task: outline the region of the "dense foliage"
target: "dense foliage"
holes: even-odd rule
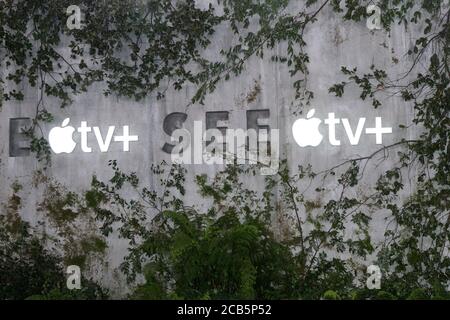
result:
[[[34,230],[14,212],[14,208],[17,204],[18,195],[12,197],[6,215],[0,215],[0,299],[92,299],[107,298],[106,292],[97,284],[85,278],[81,279],[84,287],[80,290],[68,290],[66,285],[67,277],[65,273],[63,259],[57,251],[46,248],[47,241],[41,237],[43,235]]]
[[[407,30],[413,26],[422,31],[407,54],[413,62],[399,78],[391,79],[388,71],[374,65],[367,66],[370,72],[361,72],[355,68],[338,66],[347,80],[329,88],[331,94],[341,98],[350,85],[361,89],[361,100],[370,99],[374,108],[383,108],[381,97],[397,96],[414,106],[414,122],[402,124],[404,128],[414,126],[423,131],[415,140],[402,140],[384,147],[370,155],[348,160],[326,171],[316,172],[308,165],[299,166],[297,172],[290,172],[285,162],[277,175],[265,180],[266,192],[259,194],[243,183],[253,172],[232,165],[216,177],[199,176],[196,181],[202,195],[210,201],[210,209],[205,212],[184,204],[184,169],[177,167],[167,168],[153,166],[152,175],[168,174],[161,179],[161,191],[141,186],[137,174],[121,172],[116,162],[111,162],[115,177],[106,183],[93,179],[92,188],[83,197],[82,211],[93,210],[105,236],[116,231],[130,243],[130,253],[125,260],[122,268],[131,284],[140,273],[145,275],[145,284],[139,285],[132,296],[136,298],[406,298],[448,298],[450,275],[449,239],[450,235],[450,98],[449,73],[450,14],[447,2],[438,0],[380,0],[382,27],[388,32],[396,22]],[[162,99],[170,86],[178,90],[190,85],[196,88],[196,93],[187,104],[203,102],[206,95],[216,89],[217,84],[243,72],[249,58],[269,55],[274,63],[286,64],[289,68],[300,112],[315,96],[308,84],[308,57],[304,35],[309,24],[318,23],[324,10],[331,10],[343,19],[357,23],[367,18],[366,6],[373,1],[355,0],[306,0],[304,9],[292,13],[287,0],[243,1],[221,0],[222,13],[214,8],[200,9],[193,0],[175,1],[166,0],[76,1],[85,14],[82,30],[68,30],[65,26],[67,18],[65,10],[73,2],[62,0],[7,0],[0,2],[0,58],[4,66],[0,80],[2,94],[0,102],[25,98],[20,85],[28,84],[39,89],[34,125],[28,132],[33,137],[32,148],[40,159],[50,157],[47,144],[39,129],[41,121],[52,121],[52,115],[46,110],[46,98],[59,97],[62,108],[70,104],[73,96],[85,92],[96,82],[104,84],[104,94],[129,97],[139,100],[151,94]],[[7,286],[3,298],[24,298],[36,293],[46,294],[51,287],[60,287],[61,277],[57,258],[47,252],[43,245],[22,226],[22,237],[13,238],[2,228],[1,270],[17,270],[38,268],[32,275],[24,271],[18,279],[10,275],[1,281],[17,281]],[[377,182],[362,196],[355,191],[363,177],[366,166],[374,157],[396,150],[390,157],[397,164],[381,174]],[[297,187],[302,180],[335,179],[338,197],[318,204]],[[222,59],[215,61],[202,56],[219,26],[231,28],[237,40],[219,53]],[[365,270],[357,258],[364,260],[369,255],[374,255],[383,272],[382,292],[364,289]],[[370,224],[373,211],[389,211],[383,243],[376,243],[371,239]],[[270,228],[271,218],[281,207],[291,226],[284,236],[276,236]],[[416,188],[404,199],[406,174],[412,167],[415,172],[413,179]],[[124,185],[135,190],[139,197],[128,199],[121,193]],[[280,43],[285,50],[275,55],[272,49]],[[346,237],[349,227],[359,235],[355,238]],[[19,258],[11,260],[14,252],[20,252]]]

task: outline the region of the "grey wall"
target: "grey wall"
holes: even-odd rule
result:
[[[393,134],[385,136],[383,141],[386,145],[404,138],[411,138],[417,134],[416,129],[400,130],[397,125],[410,123],[413,116],[413,108],[398,99],[382,95],[383,106],[375,111],[369,101],[363,102],[355,88],[349,88],[344,97],[339,100],[328,93],[328,88],[335,83],[345,80],[340,71],[341,66],[357,67],[361,71],[368,72],[371,64],[387,69],[393,77],[398,77],[410,62],[404,55],[412,45],[414,30],[406,32],[403,27],[395,26],[391,33],[368,30],[364,22],[344,22],[328,9],[319,15],[319,21],[307,29],[307,51],[310,57],[308,88],[316,93],[311,105],[316,109],[316,116],[325,119],[328,112],[335,112],[338,117],[349,118],[354,128],[359,117],[367,117],[366,126],[372,126],[376,116],[381,116],[384,124],[393,127]],[[44,127],[45,134],[64,119],[70,117],[71,125],[78,126],[84,119],[92,126],[100,126],[104,135],[108,125],[130,125],[132,133],[139,135],[139,143],[131,143],[131,152],[123,153],[120,144],[112,143],[109,153],[100,153],[92,138],[93,152],[89,154],[82,153],[78,146],[72,154],[52,155],[52,166],[45,173],[75,192],[88,189],[93,173],[104,179],[111,177],[111,170],[105,167],[109,159],[117,159],[123,171],[136,171],[144,184],[155,185],[148,171],[149,165],[164,160],[170,162],[170,157],[161,150],[165,142],[171,142],[163,130],[162,124],[165,117],[172,112],[185,112],[187,104],[196,90],[191,86],[178,92],[169,90],[165,99],[159,101],[149,98],[139,103],[125,99],[112,97],[106,98],[102,95],[102,87],[95,87],[85,94],[75,97],[74,104],[65,109],[59,109],[55,100],[45,98],[45,107],[55,115],[55,122]],[[280,150],[294,170],[299,164],[313,164],[315,171],[323,170],[352,157],[369,155],[379,148],[373,136],[363,135],[358,146],[350,146],[341,125],[336,133],[342,140],[342,146],[332,146],[327,142],[325,126],[320,127],[325,138],[320,146],[301,148],[295,144],[291,132],[292,124],[299,117],[293,114],[297,110],[291,78],[286,67],[268,61],[268,53],[265,60],[254,58],[247,63],[245,72],[240,76],[219,84],[215,92],[207,97],[204,106],[194,105],[187,109],[188,118],[184,126],[191,131],[194,119],[205,121],[205,112],[230,111],[230,124],[235,128],[246,128],[246,111],[254,109],[270,109],[270,127],[279,129],[281,142]],[[5,202],[11,193],[10,185],[17,180],[25,187],[21,192],[24,202],[20,211],[24,219],[33,223],[40,219],[36,206],[42,193],[42,188],[34,188],[31,183],[34,172],[43,166],[33,157],[9,157],[9,118],[33,117],[39,93],[37,89],[25,86],[26,99],[21,103],[7,102],[0,111],[0,201]],[[115,278],[114,272],[126,251],[126,242],[113,237],[109,241],[108,262],[97,275],[110,286],[120,292],[122,277]],[[392,165],[392,160],[388,159],[384,162],[374,161],[368,164],[363,181],[358,192],[367,193],[372,182],[387,168]],[[312,199],[330,199],[338,196],[337,183],[334,178],[315,182],[324,186],[326,191],[318,195],[312,186],[306,194]],[[229,46],[234,39],[231,30],[223,27],[215,36],[208,55],[214,57],[219,48]],[[222,167],[209,165],[188,165],[188,182],[198,173],[214,174]],[[186,200],[199,207],[208,206],[199,197],[195,188],[187,188]],[[384,225],[381,212],[374,220],[375,238],[380,239]],[[261,190],[263,176],[245,181],[257,190]],[[253,102],[248,99],[255,91],[255,86],[261,87]],[[293,1],[292,8],[302,8],[302,1]],[[275,52],[282,52],[283,47],[276,47]],[[279,227],[277,220],[274,216],[274,224]],[[61,46],[61,52],[68,51]]]

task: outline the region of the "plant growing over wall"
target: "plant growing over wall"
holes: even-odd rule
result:
[[[100,274],[104,271],[105,263],[104,259],[108,248],[107,239],[101,235],[98,229],[98,225],[94,219],[90,210],[83,196],[69,190],[54,179],[47,178],[37,185],[44,187],[43,195],[37,206],[37,211],[42,217],[42,222],[45,226],[46,231],[54,246],[58,248],[63,258],[65,265],[76,265],[83,269],[84,273]]]
[[[295,185],[301,179],[315,179],[317,175],[308,168],[299,167],[298,174],[292,175],[284,162],[278,176],[265,178],[266,191],[259,193],[244,182],[262,177],[254,177],[255,169],[232,165],[212,178],[202,175],[196,177],[196,183],[208,209],[203,212],[195,205],[187,204],[184,196],[185,168],[163,164],[151,168],[152,178],[161,182],[161,188],[143,187],[135,173],[123,173],[115,161],[111,161],[114,174],[108,183],[101,182],[95,176],[86,197],[97,199],[91,203],[105,234],[116,231],[131,244],[128,255],[121,268],[128,276],[129,283],[133,283],[137,275],[144,274],[146,282],[138,286],[132,297],[157,299],[166,298],[206,299],[223,298],[288,298],[319,299],[330,288],[342,298],[384,298],[388,297],[407,298],[421,287],[429,298],[433,296],[448,297],[446,274],[448,269],[442,270],[443,278],[431,275],[420,282],[407,282],[398,278],[411,277],[410,270],[396,270],[396,278],[383,278],[383,291],[379,293],[365,289],[364,265],[359,261],[375,251],[376,244],[370,238],[371,212],[384,207],[388,192],[380,187],[381,192],[362,199],[349,196],[358,183],[358,169],[356,162],[339,176],[340,199],[332,199],[317,208],[318,212],[304,217],[299,209],[306,203],[305,196]],[[280,200],[284,209],[294,213],[288,235],[280,240],[274,233],[271,220],[274,209],[274,198]],[[395,265],[399,256],[386,256],[382,249],[379,260],[385,267]],[[136,194],[124,196],[123,191],[133,189]],[[400,242],[389,247],[392,251]],[[354,230],[348,237],[348,229]]]
[[[450,260],[449,252],[450,218],[449,207],[450,185],[450,137],[449,133],[450,121],[449,113],[450,89],[449,85],[450,13],[448,5],[441,1],[407,1],[392,7],[388,1],[381,1],[383,26],[388,29],[395,20],[406,25],[417,24],[421,27],[422,34],[407,53],[413,62],[399,79],[393,79],[383,70],[372,65],[370,73],[360,74],[357,69],[342,67],[342,72],[349,80],[331,87],[330,91],[340,98],[344,93],[345,88],[350,85],[357,85],[361,90],[361,99],[371,98],[374,108],[382,106],[380,98],[394,95],[413,105],[415,115],[412,123],[401,124],[400,129],[415,126],[424,129],[416,141],[401,140],[392,146],[385,146],[384,150],[397,147],[402,144],[407,146],[397,153],[398,165],[385,172],[380,178],[374,189],[383,196],[382,206],[391,213],[386,229],[384,242],[378,254],[379,261],[382,265],[392,290],[400,297],[407,298],[412,284],[421,290],[420,296],[427,298],[439,298],[448,295]],[[405,201],[400,200],[408,168],[414,168],[415,172],[414,181],[417,187],[413,194]],[[355,4],[347,10],[345,17],[354,20],[361,19],[355,14],[363,9],[360,3]],[[414,291],[410,297],[414,298],[419,297],[418,291]]]
[[[50,241],[47,237],[21,218],[18,213],[22,200],[19,194],[20,187],[16,182],[13,186],[13,192],[7,204],[0,213],[0,299],[88,299],[107,298],[106,291],[97,284],[86,277],[82,276],[83,289],[71,291],[66,288],[67,275],[65,273],[63,258],[58,250],[50,249],[48,245]]]
[[[130,241],[131,250],[122,269],[132,278],[137,273],[144,272],[143,258],[150,259],[155,253],[164,257],[164,266],[151,265],[145,270],[148,287],[140,287],[135,296],[167,297],[262,296],[279,296],[341,298],[353,297],[391,298],[448,297],[449,275],[449,189],[450,181],[449,104],[450,98],[449,75],[449,8],[444,1],[412,0],[401,1],[379,0],[382,26],[388,33],[394,23],[423,29],[407,54],[412,63],[399,78],[392,78],[388,71],[372,64],[364,71],[348,66],[338,66],[346,80],[332,86],[329,91],[339,99],[350,85],[360,89],[359,99],[371,101],[374,108],[382,108],[385,96],[397,96],[414,106],[414,121],[401,125],[404,129],[413,126],[424,130],[416,140],[402,140],[381,148],[372,154],[348,160],[320,173],[305,165],[291,173],[284,164],[276,177],[266,179],[267,193],[256,196],[252,190],[239,184],[238,176],[247,174],[234,166],[224,173],[228,180],[198,177],[197,182],[203,195],[211,200],[210,211],[201,213],[184,205],[184,175],[181,169],[170,169],[168,178],[162,180],[161,190],[138,189],[138,176],[121,172],[115,163],[111,163],[115,174],[108,184],[94,179],[92,189],[85,195],[87,206],[94,210],[105,234],[111,233],[114,223],[120,222],[119,234]],[[65,28],[67,1],[0,1],[0,57],[6,66],[1,80],[2,102],[25,98],[18,85],[27,83],[40,89],[35,120],[29,132],[33,137],[32,148],[41,158],[47,154],[45,140],[38,130],[40,122],[53,120],[46,108],[46,97],[58,97],[62,107],[69,105],[74,96],[88,90],[94,83],[103,82],[106,96],[114,94],[139,100],[150,94],[162,99],[169,86],[179,90],[191,84],[197,90],[187,105],[204,101],[207,94],[215,90],[218,84],[242,73],[249,58],[269,56],[273,62],[288,65],[300,112],[315,97],[308,85],[308,54],[304,35],[309,25],[319,21],[324,10],[331,10],[344,20],[360,23],[367,18],[366,7],[372,1],[356,0],[307,0],[303,10],[291,13],[288,1],[219,1],[224,13],[219,13],[212,7],[201,11],[193,1],[110,1],[106,2],[78,1],[85,14],[85,28],[70,31]],[[219,285],[220,293],[211,292],[200,285],[197,293],[183,289],[183,281],[194,281],[195,275],[176,274],[179,250],[192,250],[199,259],[210,244],[203,242],[204,237],[230,244],[235,240],[209,234],[218,225],[230,219],[223,232],[243,231],[250,247],[279,246],[270,230],[264,227],[273,212],[282,209],[294,220],[283,244],[290,249],[291,255],[280,249],[280,253],[290,270],[295,270],[300,283],[271,293],[258,287],[258,274],[252,273],[258,261],[243,256],[237,259],[236,270],[248,269],[249,278],[231,279],[235,290]],[[383,291],[376,293],[365,290],[353,282],[351,272],[362,267],[347,256],[363,258],[369,254],[375,254],[384,274]],[[337,197],[316,202],[299,189],[299,183],[304,180],[329,179],[336,183]],[[225,25],[233,30],[237,42],[221,50],[219,61],[211,61],[200,53],[210,45],[219,25]],[[364,177],[366,165],[377,157],[396,159],[397,165],[382,172],[376,184],[365,188],[368,192],[362,195],[356,192]],[[377,210],[388,210],[384,243],[374,243],[370,236],[371,213]],[[142,239],[151,239],[155,232],[170,240],[163,255],[161,243],[152,248],[143,246]],[[407,170],[414,170],[414,190],[405,200],[404,193]],[[128,200],[120,192],[125,183],[138,191],[139,199]],[[266,234],[269,240],[265,243],[251,236],[252,232]],[[179,248],[176,240],[179,236],[190,240],[189,245]],[[68,56],[61,52],[62,38],[68,41]],[[56,218],[70,214],[70,208],[56,211]],[[345,237],[349,226],[357,231],[357,237]],[[14,210],[18,199],[14,197],[8,208]],[[152,167],[154,176],[163,173],[159,167]],[[111,202],[117,206],[117,212],[104,205]],[[173,279],[180,279],[180,288],[174,287]],[[183,228],[189,228],[193,231],[187,238]],[[318,187],[316,191],[322,198],[324,191]],[[271,49],[276,47],[280,49],[276,56]]]

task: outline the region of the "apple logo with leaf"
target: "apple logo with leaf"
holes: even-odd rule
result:
[[[61,127],[56,127],[51,130],[49,134],[49,143],[51,148],[55,154],[66,153],[71,153],[75,149],[76,145],[72,138],[75,128],[68,126],[69,122],[70,122],[70,118],[66,118],[62,123]]]
[[[318,118],[313,118],[315,111],[315,109],[311,109],[307,114],[307,119],[297,119],[294,123],[292,127],[292,131],[294,139],[300,147],[312,146],[314,147],[319,145],[322,141],[323,137],[319,130],[319,126],[322,121]]]

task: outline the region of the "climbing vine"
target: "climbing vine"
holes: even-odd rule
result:
[[[338,99],[346,94],[349,87],[359,88],[361,100],[369,100],[374,108],[383,108],[383,98],[397,96],[414,107],[414,120],[399,127],[421,129],[419,137],[397,141],[368,155],[348,160],[327,170],[316,172],[312,166],[300,166],[294,173],[284,161],[277,175],[265,180],[266,191],[260,195],[242,182],[242,178],[253,173],[237,166],[231,166],[214,178],[199,175],[196,180],[200,193],[211,202],[207,213],[184,203],[184,168],[152,166],[152,175],[168,174],[161,180],[163,193],[142,186],[136,174],[122,172],[116,162],[110,162],[114,175],[110,181],[103,182],[94,177],[91,189],[83,195],[64,192],[56,185],[48,185],[49,196],[42,200],[40,207],[57,227],[84,211],[94,214],[104,238],[115,230],[130,243],[130,252],[121,267],[132,284],[138,274],[144,274],[146,281],[137,287],[133,297],[169,298],[436,298],[448,298],[450,259],[449,255],[450,219],[450,160],[449,11],[448,2],[436,0],[378,0],[383,31],[389,33],[395,23],[406,29],[419,28],[421,33],[404,56],[411,64],[396,79],[380,66],[368,65],[366,72],[351,66],[336,66],[346,78],[328,89]],[[271,62],[288,66],[299,113],[314,100],[314,89],[308,86],[309,73],[306,34],[311,23],[319,23],[323,12],[328,9],[343,20],[359,23],[368,18],[367,7],[373,0],[306,0],[301,10],[292,11],[288,0],[244,1],[217,0],[218,6],[199,7],[194,0],[100,1],[76,1],[84,14],[82,29],[66,28],[66,8],[74,3],[64,0],[8,0],[0,2],[0,57],[2,64],[0,83],[0,105],[26,97],[20,88],[27,85],[38,89],[35,117],[27,132],[32,138],[31,148],[40,159],[49,160],[50,153],[40,124],[54,120],[47,106],[48,100],[57,98],[62,108],[69,106],[74,97],[100,85],[104,94],[141,100],[151,95],[162,100],[169,89],[196,88],[187,105],[202,103],[220,82],[230,80],[244,72],[249,59],[270,57]],[[372,254],[384,274],[382,291],[364,290],[361,260]],[[393,167],[384,171],[364,196],[357,193],[368,164],[379,156],[393,160]],[[317,181],[331,179],[335,181],[337,198],[322,199],[323,190],[319,185],[313,198],[298,187],[302,181]],[[219,52],[220,58],[213,60],[205,54],[220,27],[233,31],[233,41]],[[384,241],[377,243],[371,238],[370,225],[373,212],[388,211]],[[272,214],[277,211],[290,222],[283,235],[277,235],[270,227]],[[101,253],[106,247],[98,235],[79,245]],[[20,205],[17,186],[4,211],[9,218]],[[414,169],[414,188],[405,196],[406,174]],[[137,199],[128,199],[120,192],[125,184],[136,191]],[[16,218],[10,228],[22,226]],[[346,237],[350,228],[358,237]],[[55,266],[54,258],[49,258],[48,265]]]

